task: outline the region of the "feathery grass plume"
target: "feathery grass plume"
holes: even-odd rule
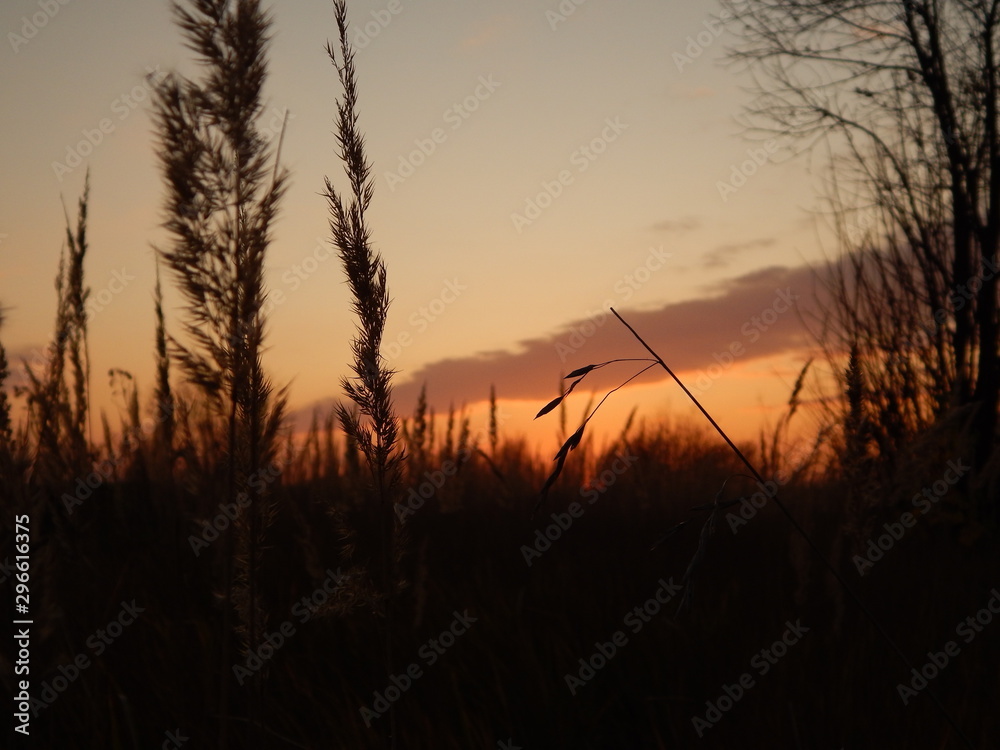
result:
[[[843,435],[843,467],[848,486],[848,522],[855,542],[860,541],[864,535],[864,516],[869,506],[871,490],[875,489],[872,462],[869,453],[870,432],[866,415],[866,386],[864,368],[857,343],[851,345],[848,363],[844,373],[845,392],[847,404],[845,413],[841,419]]]
[[[138,391],[134,378],[130,372],[117,368],[113,368],[108,371],[109,383],[113,396],[120,398],[120,436],[118,450],[109,445],[109,457],[115,458],[117,463],[141,463],[142,433],[138,399]]]
[[[74,448],[86,454],[86,434],[89,417],[90,371],[89,350],[87,334],[87,315],[85,306],[90,290],[84,286],[84,274],[83,263],[88,247],[86,232],[90,182],[89,169],[85,177],[84,191],[78,205],[78,216],[76,232],[72,232],[69,217],[66,213],[67,245],[69,260],[66,270],[64,306],[69,359],[73,369],[73,406],[70,435],[75,443]]]
[[[360,448],[365,457],[380,515],[382,551],[382,589],[386,627],[384,643],[384,658],[387,674],[392,674],[393,665],[391,632],[393,596],[400,585],[397,572],[403,547],[401,524],[393,507],[401,479],[403,453],[399,444],[398,425],[391,397],[392,372],[380,351],[390,303],[385,266],[379,253],[372,248],[366,214],[373,195],[373,182],[362,135],[358,128],[358,97],[354,52],[348,39],[346,0],[334,0],[335,16],[339,34],[339,51],[328,41],[326,51],[338,74],[344,94],[337,101],[336,134],[338,149],[351,188],[348,196],[339,192],[327,177],[325,185],[331,216],[330,223],[333,241],[339,252],[352,296],[352,308],[358,319],[352,346],[354,360],[351,364],[354,376],[342,378],[341,386],[355,409],[343,403],[338,407],[338,416],[346,433]],[[396,746],[395,713],[391,707],[389,727],[390,745]]]
[[[469,452],[468,456],[477,455],[481,458],[497,481],[502,492],[493,498],[501,507],[505,506],[510,494],[506,476],[499,466],[499,435],[500,419],[497,406],[495,386],[491,384],[489,399],[489,412],[487,426],[490,449],[489,453],[478,446],[478,441],[474,441],[473,447],[467,448]],[[449,457],[459,459],[459,454],[450,454]]]
[[[0,497],[12,502],[22,493],[24,488],[23,473],[27,465],[25,450],[26,445],[20,434],[15,436],[11,415],[11,405],[5,385],[10,375],[9,365],[4,345],[0,340]],[[4,309],[0,306],[0,330],[3,326],[5,317]]]
[[[492,461],[496,460],[499,441],[496,393],[495,385],[491,384],[490,388],[489,405],[489,440]]]
[[[440,456],[443,459],[451,458],[454,454],[454,447],[455,411],[454,404],[452,401],[449,405],[448,415],[446,424],[445,437]]]
[[[172,471],[174,455],[175,404],[170,382],[170,361],[164,315],[159,262],[157,262],[154,295],[154,306],[156,325],[155,333],[156,383],[154,395],[154,404],[156,428],[153,438],[154,465],[159,478],[168,482]]]
[[[319,439],[319,412],[314,408],[310,425],[303,448],[303,467],[308,466],[308,473],[303,471],[301,476],[305,479],[317,480],[321,475],[322,466]]]
[[[421,470],[427,466],[430,456],[432,432],[428,415],[428,407],[425,382],[421,388],[413,414],[412,421],[407,430],[405,444],[410,465],[413,469],[414,474],[418,475]]]
[[[1,340],[0,343],[0,450],[7,451],[12,447],[12,440],[13,436],[12,429],[10,402],[6,391],[5,384],[10,374],[6,350]],[[4,310],[0,306],[0,329],[2,329],[5,318]]]
[[[340,468],[341,462],[336,443],[336,413],[332,409],[326,416],[323,428],[324,437],[323,444],[323,457],[322,464],[324,471],[323,478],[330,481],[341,475]]]
[[[453,459],[458,455],[465,456],[469,455],[476,447],[477,439],[473,438],[471,430],[471,421],[463,406],[462,410],[459,414],[460,420],[460,424],[457,448],[457,453],[447,457]]]
[[[44,362],[35,368],[25,360],[23,364],[28,385],[14,389],[17,395],[26,395],[27,414],[12,443],[0,448],[0,504],[9,512],[29,515],[32,539],[31,562],[32,581],[39,596],[31,598],[32,614],[39,622],[54,623],[63,621],[62,583],[72,577],[72,569],[91,564],[84,551],[87,542],[74,524],[64,500],[70,487],[93,470],[94,449],[88,438],[89,402],[86,305],[89,291],[84,283],[84,261],[88,249],[87,224],[90,185],[88,172],[78,207],[76,230],[66,215],[66,243],[61,254],[56,280],[57,304],[54,337],[45,350]],[[48,625],[39,636],[40,644],[47,640],[52,631]],[[5,356],[0,369],[6,370]]]
[[[390,302],[387,289],[385,266],[379,253],[372,249],[366,215],[373,193],[370,165],[365,154],[363,135],[358,131],[357,94],[354,52],[347,38],[347,10],[344,0],[333,0],[340,39],[339,59],[337,50],[328,42],[327,52],[338,73],[344,94],[337,102],[337,148],[351,186],[349,201],[326,179],[326,195],[330,208],[332,237],[344,266],[352,296],[352,308],[358,319],[356,334],[352,342],[354,376],[342,378],[342,387],[357,411],[342,404],[338,409],[338,417],[346,432],[359,446],[366,459],[380,504],[387,505],[398,482],[402,456],[398,441],[397,422],[391,398],[391,381],[394,371],[387,367],[380,350]],[[422,412],[417,440],[423,441],[426,426]],[[386,517],[395,518],[390,511]]]
[[[428,457],[433,456],[436,448],[437,437],[436,422],[436,413],[433,407],[430,407],[428,411],[427,426],[427,453]]]
[[[89,415],[89,370],[86,304],[90,290],[85,287],[83,263],[88,249],[87,224],[89,197],[89,171],[79,200],[76,231],[66,215],[66,247],[61,257],[56,280],[57,310],[54,337],[47,349],[45,372],[36,372],[25,362],[28,385],[26,389],[30,423],[34,436],[34,461],[33,474],[47,482],[67,480],[89,469],[91,457],[86,431]],[[72,390],[67,382],[67,359],[72,370]]]
[[[787,408],[771,431],[768,437],[762,429],[759,438],[759,469],[764,476],[776,476],[782,473],[785,468],[788,431],[792,419],[800,407],[802,394],[813,359],[809,358],[803,365],[794,383],[787,404]]]
[[[225,476],[222,480],[226,502],[233,503],[255,475],[275,463],[278,432],[284,409],[285,393],[274,394],[261,364],[265,324],[264,263],[278,206],[289,175],[279,164],[281,141],[273,151],[256,125],[263,110],[262,90],[266,80],[270,19],[257,0],[193,0],[172,6],[176,23],[206,74],[198,82],[173,73],[156,85],[154,101],[160,160],[167,187],[165,227],[172,236],[169,249],[159,250],[187,302],[183,330],[191,345],[171,338],[173,351],[188,379],[198,386],[214,408],[216,417],[228,423]],[[242,653],[256,647],[263,636],[267,618],[257,580],[263,544],[273,511],[271,490],[249,493],[253,500],[234,522],[235,556],[233,533],[226,533],[224,633],[229,633],[230,605],[235,605]],[[219,744],[228,743],[228,719],[223,719]],[[223,687],[221,715],[228,715],[228,687]],[[224,671],[230,670],[227,636],[223,653]],[[253,681],[259,693],[258,671]]]

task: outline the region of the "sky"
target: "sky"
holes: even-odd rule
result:
[[[749,135],[739,117],[752,98],[748,74],[721,63],[732,37],[713,2],[355,0],[349,4],[360,94],[360,122],[374,167],[375,195],[369,217],[375,245],[387,265],[392,304],[384,352],[396,375],[395,401],[402,416],[410,413],[423,384],[437,413],[464,406],[478,428],[492,383],[502,403],[503,432],[555,446],[555,421],[530,419],[558,390],[559,378],[577,367],[606,360],[648,355],[608,310],[614,306],[686,381],[725,427],[745,439],[776,418],[812,345],[802,321],[815,287],[813,270],[824,263],[823,230],[815,218],[818,181],[815,165]],[[74,219],[87,168],[91,173],[90,242],[86,271],[94,303],[89,328],[95,405],[114,415],[119,409],[105,374],[113,367],[132,372],[146,397],[152,390],[154,246],[164,246],[163,191],[149,110],[150,78],[172,70],[197,75],[165,0],[7,0],[0,9],[2,164],[0,171],[0,302],[7,314],[1,337],[14,363],[47,345],[55,317],[55,278],[68,214]],[[276,0],[263,131],[276,136],[287,113],[281,158],[292,174],[269,251],[270,326],[265,365],[275,384],[290,386],[290,405],[300,419],[338,397],[354,328],[343,272],[330,248],[323,178],[345,185],[331,130],[339,86],[323,47],[336,33],[331,3],[323,0]],[[651,371],[609,400],[594,428],[614,433],[632,407],[651,421],[694,418],[694,409],[662,372]],[[603,369],[592,378],[598,398],[642,366],[626,362]],[[178,330],[183,314],[180,297],[165,276],[168,329]],[[576,420],[589,397],[582,385],[568,412]]]

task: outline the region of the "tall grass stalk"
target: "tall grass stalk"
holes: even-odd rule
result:
[[[159,479],[169,484],[174,460],[175,402],[170,382],[170,361],[164,313],[159,263],[157,263],[154,296],[154,308],[156,324],[155,331],[156,381],[154,396],[156,427],[153,443],[153,455],[154,475]]]
[[[161,164],[167,187],[165,226],[172,236],[171,247],[159,254],[173,274],[187,303],[183,329],[191,345],[172,340],[175,354],[186,374],[228,424],[224,494],[230,504],[247,488],[248,479],[275,462],[278,432],[284,408],[284,393],[274,394],[260,362],[265,330],[264,263],[278,204],[286,188],[287,172],[279,167],[280,143],[273,151],[255,124],[263,110],[262,90],[266,79],[270,19],[256,0],[191,0],[185,5],[173,4],[175,20],[206,74],[199,83],[172,73],[156,88],[155,107]],[[235,607],[242,654],[258,645],[268,621],[258,581],[264,537],[274,511],[270,493],[252,493],[253,501],[238,517],[225,540],[223,630],[220,747],[228,747],[228,694],[230,610]],[[255,676],[250,710],[252,722],[258,721],[261,685]]]
[[[909,670],[916,672],[914,665],[833,563],[828,558],[776,494],[772,494],[771,499],[797,532],[802,537],[876,629],[882,638],[887,643]],[[698,400],[664,361],[623,318],[615,309],[611,308],[612,312],[646,350],[654,357],[656,362],[680,387],[761,486],[767,485],[763,476]],[[933,690],[927,686],[926,690],[941,713],[955,731],[957,735],[970,749],[975,748]],[[704,542],[706,538],[704,532],[695,557],[704,554]],[[720,507],[718,502],[713,505],[712,517],[705,528],[710,529],[711,522]],[[801,379],[796,385],[795,394],[801,387]],[[685,578],[691,570],[690,566]]]
[[[564,379],[575,378],[569,387],[540,410],[535,418],[545,415],[557,407],[563,407],[569,394],[593,371],[618,362],[628,361],[651,362],[606,394],[596,408],[588,414],[576,432],[567,439],[556,454],[556,466],[541,489],[534,511],[537,512],[547,493],[561,473],[569,453],[580,445],[587,425],[596,412],[609,396],[651,368],[660,366],[678,385],[762,488],[767,486],[764,477],[676,374],[622,316],[613,308],[608,308],[653,358],[637,360],[619,359],[586,365],[571,372]],[[769,497],[791,524],[795,531],[807,544],[875,628],[883,640],[909,669],[916,672],[913,664],[838,569],[830,560],[775,493],[769,492]],[[737,501],[722,502],[722,496],[726,486],[725,482],[712,503],[694,508],[694,510],[709,510],[709,515],[702,527],[700,539],[694,556],[689,563],[683,577],[684,593],[681,604],[682,611],[690,603],[691,585],[695,572],[705,558],[708,540],[713,533],[720,511]],[[958,736],[969,748],[973,746],[935,693],[927,687],[927,692]],[[800,374],[793,390],[790,414],[794,413],[808,364]],[[681,530],[688,522],[681,522],[654,544],[655,548]]]
[[[89,171],[79,205],[75,230],[66,214],[66,243],[56,279],[57,308],[54,338],[47,349],[44,371],[36,371],[26,363],[28,419],[34,439],[33,477],[49,483],[70,478],[89,468],[91,456],[87,436],[89,417],[89,378],[90,368],[87,340],[87,316],[86,305],[89,293],[84,280],[84,261],[88,250],[87,227],[89,196]]]
[[[343,93],[337,102],[336,133],[338,152],[350,185],[348,194],[339,193],[328,177],[325,182],[333,243],[338,249],[351,292],[353,311],[357,317],[357,328],[352,343],[352,376],[343,378],[340,384],[355,409],[343,404],[338,407],[338,417],[350,441],[356,443],[365,457],[379,511],[382,552],[382,588],[385,618],[384,660],[387,674],[393,674],[392,633],[392,602],[398,586],[397,571],[403,546],[401,540],[402,528],[393,507],[399,484],[403,457],[391,395],[392,372],[380,352],[389,308],[386,268],[379,253],[372,248],[366,214],[373,196],[373,181],[362,135],[358,128],[358,91],[353,49],[348,39],[346,0],[334,0],[335,16],[339,34],[339,50],[328,41],[326,51],[338,74]],[[396,740],[394,708],[390,708],[389,745],[395,749]]]
[[[0,451],[4,452],[3,458],[7,457],[12,448],[13,433],[11,415],[11,406],[6,389],[6,382],[10,374],[9,365],[6,353],[6,349],[0,339]],[[0,306],[0,329],[2,329],[5,317],[4,310]]]

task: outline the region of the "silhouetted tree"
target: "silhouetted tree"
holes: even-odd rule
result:
[[[859,453],[861,439],[888,457],[950,411],[966,408],[974,410],[971,439],[980,488],[994,451],[1000,390],[1000,357],[998,353],[998,245],[1000,241],[1000,0],[896,0],[889,2],[790,0],[722,1],[739,41],[730,54],[733,61],[748,63],[760,87],[749,117],[755,128],[780,133],[806,148],[827,136],[833,169],[828,196],[843,253],[830,280],[821,340],[839,368],[845,389],[866,383],[865,393],[854,393],[849,423],[864,427],[865,435],[847,436],[852,452]],[[851,385],[842,364],[847,352],[853,352]]]

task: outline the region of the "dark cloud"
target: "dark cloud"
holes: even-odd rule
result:
[[[703,370],[716,362],[714,355],[726,352],[735,341],[745,348],[742,362],[804,347],[811,343],[799,316],[799,307],[811,307],[815,284],[815,272],[808,268],[769,267],[707,288],[705,298],[672,304],[650,310],[618,310],[676,372]],[[402,414],[411,413],[422,385],[427,384],[429,401],[438,411],[485,400],[493,383],[500,398],[538,400],[540,404],[557,393],[559,378],[577,367],[618,358],[649,356],[615,317],[595,303],[592,310],[552,334],[521,340],[513,351],[493,351],[435,361],[409,373],[399,373],[393,398]],[[634,364],[626,363],[594,373],[592,387],[614,386],[634,371]],[[789,311],[774,315],[774,305],[789,297],[798,297]],[[650,379],[667,377],[658,368],[644,376]]]
[[[694,217],[689,216],[676,219],[663,220],[652,225],[651,230],[658,232],[680,232],[689,231],[700,228],[701,224],[700,220]]]

